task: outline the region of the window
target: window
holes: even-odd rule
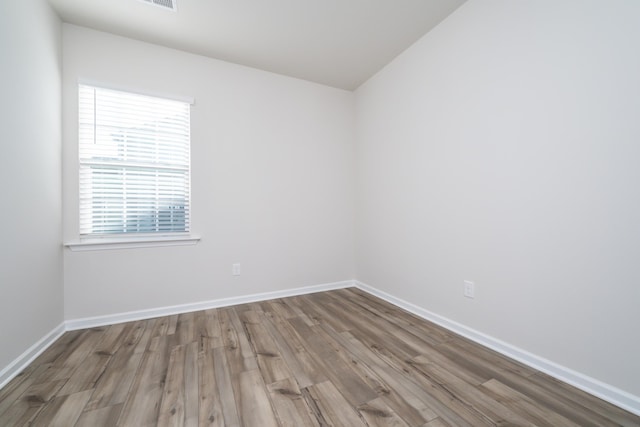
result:
[[[79,85],[79,150],[80,170],[79,175],[80,237],[152,235],[190,232],[190,103],[83,85]]]

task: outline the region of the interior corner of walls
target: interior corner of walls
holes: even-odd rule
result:
[[[32,362],[66,332],[65,322],[62,322],[56,327],[40,339],[14,360],[0,371],[0,389],[4,387],[7,383],[17,376],[21,372]]]

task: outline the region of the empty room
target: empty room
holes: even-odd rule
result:
[[[640,426],[640,0],[4,0],[0,1],[1,178],[3,236],[0,245],[0,426],[32,426]]]

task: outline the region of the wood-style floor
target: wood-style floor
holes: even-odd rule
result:
[[[354,288],[197,312],[66,333],[0,392],[0,426],[149,426],[157,425],[222,426],[450,426],[640,426],[640,418],[449,332]]]

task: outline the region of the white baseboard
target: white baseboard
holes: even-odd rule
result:
[[[325,291],[355,286],[353,280],[344,281],[304,287],[220,299],[202,302],[179,305],[93,317],[67,320],[55,328],[7,366],[0,371],[0,389],[16,376],[38,356],[59,338],[64,332],[68,331],[108,325],[163,316],[248,303]]]
[[[0,389],[4,386],[53,343],[66,331],[114,324],[227,306],[307,294],[345,288],[354,286],[362,290],[469,339],[567,383],[635,414],[640,416],[640,397],[636,396],[593,378],[553,362],[432,312],[360,282],[352,280],[338,282],[220,299],[202,302],[179,305],[93,317],[67,320],[59,325],[32,346],[5,368],[0,371]]]
[[[353,281],[356,287],[418,316],[430,321],[504,355],[551,376],[635,414],[640,416],[640,398],[625,391],[536,355],[437,314],[358,281]]]
[[[254,302],[319,292],[355,286],[353,280],[344,281],[277,291],[254,294],[179,305],[134,311],[86,318],[72,319],[66,321],[66,330],[75,330],[153,318],[190,312]]]
[[[6,367],[0,371],[0,389],[2,388],[32,362],[37,357],[60,337],[65,331],[65,323],[63,322],[34,344]]]

